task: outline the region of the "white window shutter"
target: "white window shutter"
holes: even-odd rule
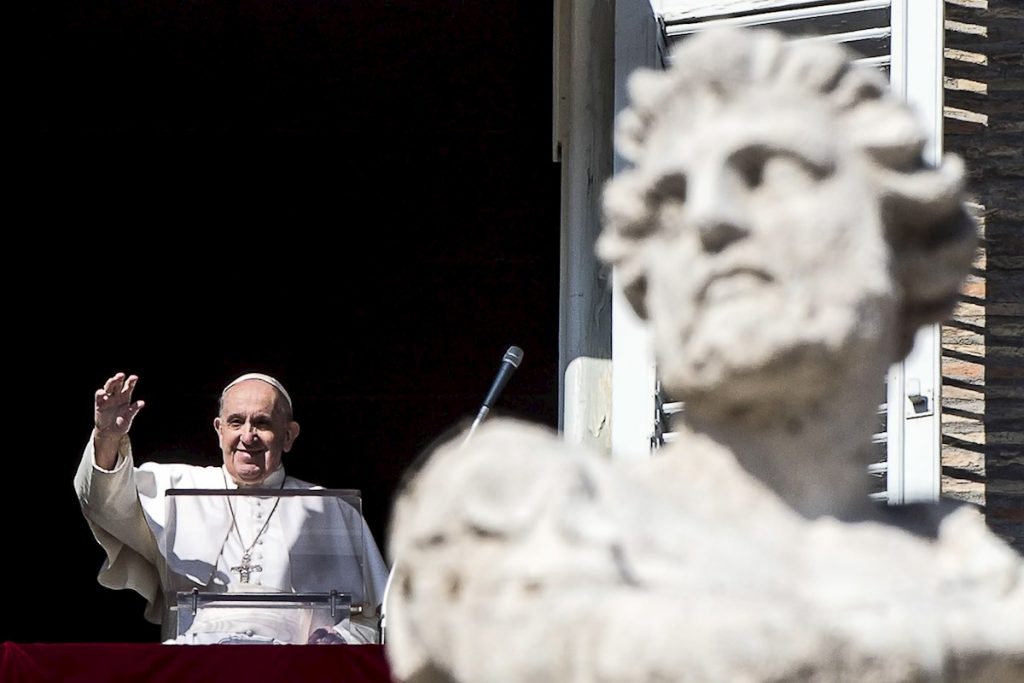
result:
[[[624,85],[630,71],[639,66],[658,67],[667,53],[638,48],[635,31],[661,26],[666,46],[713,26],[766,26],[801,39],[840,41],[861,55],[861,62],[887,71],[896,92],[904,96],[918,113],[931,141],[925,155],[933,162],[941,155],[943,0],[822,0],[818,2],[787,0],[632,0],[617,3],[616,53],[616,112],[625,107]],[[880,396],[880,427],[875,439],[880,461],[868,469],[880,480],[875,497],[897,503],[936,499],[939,493],[940,451],[940,354],[938,325],[919,330],[911,356],[888,372],[885,396]],[[684,406],[664,403],[659,395],[648,335],[619,292],[615,293],[612,316],[613,360],[612,455],[632,458],[673,439],[666,429],[666,417]],[[616,172],[623,162],[616,158]]]

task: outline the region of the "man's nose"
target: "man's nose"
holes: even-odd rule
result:
[[[258,437],[258,433],[256,427],[251,423],[247,423],[243,428],[242,438],[250,442],[255,441]]]
[[[690,191],[687,200],[687,212],[689,223],[696,229],[703,248],[710,253],[718,253],[734,242],[747,236],[750,232],[748,220],[744,213],[744,187],[738,175],[725,168],[718,168],[699,174],[695,174],[691,179]]]

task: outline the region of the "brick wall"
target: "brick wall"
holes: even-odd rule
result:
[[[964,299],[943,331],[943,410],[942,495],[982,505],[990,527],[1024,553],[1024,311],[1024,46],[1024,2],[1020,0],[945,0],[945,149],[963,156],[969,167],[969,188],[983,238],[973,273],[964,287]]]

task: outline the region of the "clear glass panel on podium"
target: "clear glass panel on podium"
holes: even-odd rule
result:
[[[164,560],[163,572],[170,612],[177,621],[177,643],[247,642],[306,643],[313,632],[324,628],[328,634],[346,633],[352,615],[374,616],[376,608],[370,595],[360,491],[337,489],[170,489],[166,498],[166,526],[158,538]]]

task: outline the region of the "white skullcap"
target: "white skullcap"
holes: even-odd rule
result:
[[[243,381],[252,380],[259,380],[271,385],[277,389],[286,400],[290,411],[294,411],[292,400],[289,394],[278,380],[268,375],[261,373],[248,373],[240,376],[226,385],[222,391],[221,396],[222,399],[229,389]]]

